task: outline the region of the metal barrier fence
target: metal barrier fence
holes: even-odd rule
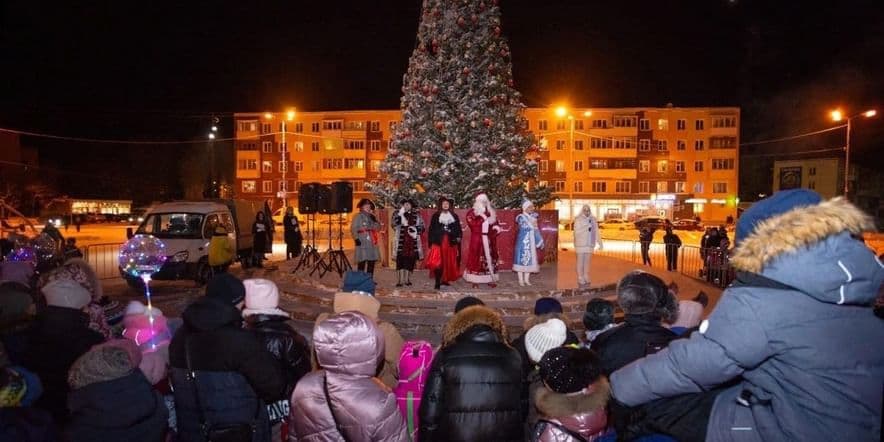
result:
[[[697,246],[685,245],[677,250],[673,271],[677,271],[689,277],[703,279],[711,284],[721,287],[726,287],[734,278],[734,270],[730,265],[725,253],[719,249],[703,249]],[[612,257],[645,266],[641,243],[639,241],[603,239],[603,249],[593,252],[598,255]],[[650,243],[647,255],[650,267],[666,270],[669,270],[666,256],[665,245],[661,243]]]
[[[84,258],[95,270],[99,279],[111,279],[120,277],[118,258],[120,248],[124,243],[104,243],[102,244],[94,244],[86,246],[83,250],[84,254]]]

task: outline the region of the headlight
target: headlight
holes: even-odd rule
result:
[[[134,220],[134,218],[133,217],[129,217],[128,220],[128,222],[133,222]]]
[[[189,252],[187,251],[181,251],[174,254],[174,255],[170,257],[171,262],[176,263],[182,262],[186,262],[189,256]]]
[[[53,221],[56,227],[62,226],[61,225],[62,223],[61,219],[57,219]]]
[[[144,221],[144,218],[143,217],[139,217],[138,216],[137,221],[140,223]]]

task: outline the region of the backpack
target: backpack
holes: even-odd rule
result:
[[[399,368],[399,381],[394,391],[400,411],[406,418],[407,427],[413,441],[417,442],[418,412],[425,383],[428,376],[433,357],[433,347],[428,341],[406,341],[400,353],[398,368]]]

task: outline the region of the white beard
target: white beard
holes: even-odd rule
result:
[[[474,212],[476,215],[485,214],[486,210],[486,205],[483,203],[478,201],[474,203],[473,208]]]
[[[454,217],[450,212],[444,211],[446,212],[442,212],[439,216],[439,222],[444,225],[448,225],[454,222]]]

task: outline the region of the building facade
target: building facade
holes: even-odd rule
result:
[[[541,183],[554,187],[557,200],[549,206],[558,209],[562,220],[571,219],[570,207],[576,212],[587,203],[599,217],[632,219],[643,216],[660,215],[670,218],[698,217],[710,221],[722,221],[736,214],[739,161],[739,108],[666,108],[629,108],[573,109],[571,118],[548,108],[528,108],[525,112],[530,129],[538,140],[539,151],[531,154],[539,161]],[[401,116],[398,110],[370,111],[300,112],[292,116],[281,113],[235,113],[236,135],[236,194],[244,198],[273,201],[281,205],[280,191],[284,191],[289,205],[296,205],[299,185],[308,182],[350,181],[354,185],[354,199],[370,196],[364,183],[377,180],[379,166],[386,153],[392,133]]]
[[[778,160],[774,162],[773,191],[785,190],[799,188],[814,190],[827,199],[843,194],[843,158],[809,158],[794,160]]]

